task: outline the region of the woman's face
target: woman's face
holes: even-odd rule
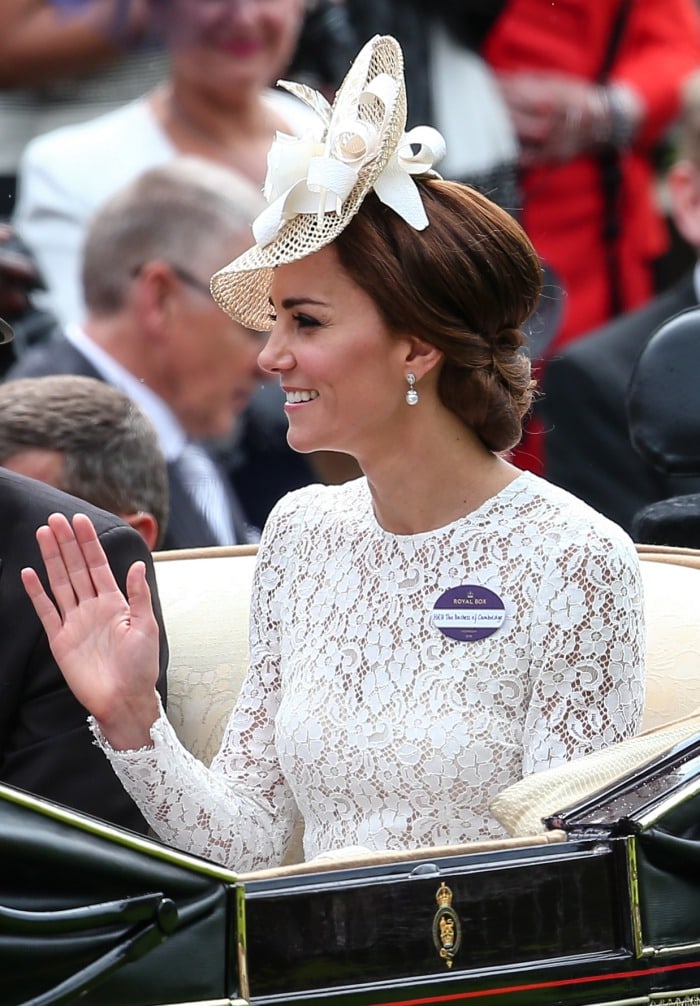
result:
[[[411,340],[389,332],[373,300],[354,281],[341,266],[335,248],[331,245],[297,262],[276,268],[271,292],[273,329],[257,361],[262,369],[278,376],[287,399],[285,409],[289,421],[288,442],[295,450],[305,453],[317,450],[335,450],[353,455],[364,468],[378,452],[396,450],[397,434],[407,417],[405,394]]]
[[[173,70],[176,75],[186,74],[193,79],[201,78],[211,87],[218,86],[234,90],[265,87],[273,83],[283,73],[293,57],[304,14],[305,0],[173,0],[167,12],[167,35],[173,57]]]

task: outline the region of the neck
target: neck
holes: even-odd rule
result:
[[[421,445],[413,444],[394,451],[382,460],[363,468],[368,480],[377,521],[387,531],[397,534],[417,534],[443,527],[476,510],[521,474],[520,470],[486,448],[473,433],[460,425],[460,429],[452,439],[437,440],[432,437]]]
[[[147,344],[137,326],[120,315],[112,316],[101,316],[92,314],[81,326],[90,339],[122,367],[136,376],[147,386],[159,394],[157,375],[154,371],[151,354],[147,350]]]
[[[247,158],[258,160],[258,147],[266,154],[278,124],[259,91],[247,92],[234,104],[228,102],[224,108],[210,95],[184,91],[171,83],[166,83],[152,93],[150,100],[152,111],[173,144],[179,151],[211,158],[245,171]],[[260,173],[256,167],[256,176]]]

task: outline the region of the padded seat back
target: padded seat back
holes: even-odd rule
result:
[[[248,663],[248,633],[250,597],[257,545],[190,549],[154,553],[154,565],[170,650],[168,673],[168,715],[181,741],[196,757],[209,764],[219,748],[223,733],[246,672]]]
[[[700,476],[700,408],[697,395],[697,375],[700,368],[700,308],[694,307],[678,314],[660,326],[643,349],[629,383],[626,406],[630,439],[637,452],[657,470],[672,476]],[[700,495],[695,478],[685,494],[682,485],[677,495],[648,504],[634,515],[631,527],[634,540],[665,545],[700,546]]]
[[[661,547],[638,545],[644,589],[647,639],[646,644],[646,694],[643,730],[655,728],[700,709],[700,551],[686,548],[666,549]]]
[[[700,410],[697,393],[697,376],[700,365],[700,308],[695,307],[681,312],[659,327],[642,351],[631,378],[627,394],[627,413],[631,440],[638,452],[659,471],[680,475],[700,475]]]

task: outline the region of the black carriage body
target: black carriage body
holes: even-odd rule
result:
[[[158,844],[0,786],[0,1003],[4,1006],[55,1006],[77,1002],[90,1006],[153,1006],[166,1003],[229,1002],[231,989],[237,983],[236,922],[238,889],[233,875],[191,858],[172,853]]]
[[[492,1000],[516,1003],[587,1002],[586,991],[573,982],[567,990],[560,981],[615,972],[630,957],[633,940],[627,913],[625,841],[615,843],[577,842],[402,864],[391,869],[373,868],[311,878],[306,885],[293,881],[282,888],[273,882],[247,885],[246,908],[251,999],[256,1003],[290,1002],[354,1004],[425,1003],[458,1002],[483,995]],[[452,961],[445,960],[433,928],[439,908],[437,897],[445,884],[459,922],[459,947]],[[621,982],[609,979],[617,987],[613,998],[623,998]]]
[[[336,1006],[428,1006],[478,1002],[495,1006],[700,1005],[700,739],[677,747],[669,757],[550,821],[565,840],[411,859],[391,863],[237,879],[229,871],[0,788],[0,1003],[4,1006],[44,1006],[72,1002],[104,1006],[164,1006],[168,1004],[332,1004]]]

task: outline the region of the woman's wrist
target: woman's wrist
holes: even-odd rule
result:
[[[139,701],[138,704],[125,705],[105,716],[91,718],[101,738],[113,751],[134,751],[152,747],[151,729],[163,713],[163,709],[158,693],[154,692],[147,701]]]

